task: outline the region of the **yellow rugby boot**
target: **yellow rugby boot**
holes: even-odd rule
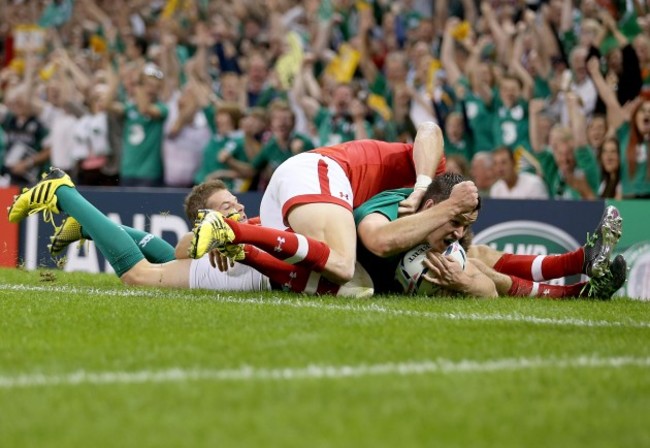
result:
[[[222,214],[216,211],[210,210],[200,210],[196,221],[193,228],[194,236],[191,243],[189,254],[191,258],[198,259],[212,250],[216,249],[225,256],[234,260],[240,260],[244,258],[244,252],[242,247],[232,243],[235,238],[235,234],[228,224],[226,223]]]
[[[16,196],[13,203],[8,209],[8,220],[13,223],[18,223],[29,215],[43,211],[45,222],[53,222],[52,214],[58,214],[60,211],[57,205],[57,197],[54,192],[61,186],[66,186],[74,188],[74,184],[68,175],[60,169],[52,167],[48,173],[44,174],[42,179],[34,186],[30,188],[25,188],[22,193]]]
[[[78,241],[82,244],[84,240],[82,236],[81,226],[76,219],[69,215],[61,224],[50,237],[50,244],[48,244],[48,250],[52,256],[57,256],[69,245]]]

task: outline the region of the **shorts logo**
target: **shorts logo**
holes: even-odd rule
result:
[[[341,198],[346,198],[344,199],[349,200],[349,195],[347,194],[342,193],[344,192],[339,192],[340,199]]]

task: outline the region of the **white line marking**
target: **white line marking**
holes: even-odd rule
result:
[[[147,370],[131,372],[87,372],[82,370],[67,374],[56,375],[40,374],[28,374],[13,376],[0,376],[0,389],[9,389],[62,386],[158,383],[196,381],[257,381],[280,380],[339,379],[386,375],[408,375],[492,372],[543,369],[596,368],[619,368],[628,366],[644,368],[650,368],[650,358],[620,357],[601,358],[594,356],[581,356],[576,358],[510,358],[482,361],[468,360],[454,361],[442,359],[431,361],[392,363],[350,366],[309,365],[301,368],[260,368],[245,366],[238,369],[226,369],[222,370],[173,368],[155,371]]]
[[[213,300],[221,303],[299,308],[304,308],[339,311],[368,312],[399,316],[406,316],[436,320],[469,321],[486,321],[524,323],[540,325],[604,328],[650,328],[650,322],[629,320],[623,321],[591,320],[572,318],[558,318],[533,316],[516,313],[508,314],[494,313],[490,314],[466,313],[430,312],[388,308],[384,306],[368,302],[364,305],[354,303],[346,304],[327,304],[317,301],[298,301],[275,297],[239,298],[215,292],[216,296],[210,297],[202,296],[188,299],[204,299]],[[122,297],[150,297],[157,298],[178,299],[178,292],[171,289],[166,291],[154,291],[143,288],[115,289],[83,288],[60,286],[50,286],[46,287],[27,285],[0,285],[0,291],[41,291],[53,294],[93,294]]]

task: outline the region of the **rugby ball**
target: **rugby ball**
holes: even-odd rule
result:
[[[415,247],[406,253],[400,261],[396,269],[395,278],[402,286],[405,293],[411,295],[438,295],[444,290],[439,286],[431,283],[425,280],[423,276],[428,270],[423,264],[426,254],[430,249],[429,245],[425,243]],[[461,266],[464,271],[467,259],[465,251],[457,241],[447,247],[443,254],[454,258]]]

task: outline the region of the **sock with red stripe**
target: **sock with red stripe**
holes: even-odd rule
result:
[[[228,218],[224,219],[232,229],[235,235],[234,244],[244,243],[253,245],[288,264],[301,266],[311,270],[322,271],[329,257],[330,249],[328,245],[315,239],[291,232],[237,222]]]
[[[581,292],[586,284],[586,282],[577,283],[572,285],[550,285],[516,277],[511,275],[512,284],[506,295],[516,297],[537,297],[558,299],[567,298],[575,298],[581,296]]]
[[[584,258],[584,248],[580,247],[575,251],[557,255],[527,255],[505,254],[500,258],[494,266],[495,271],[508,275],[513,275],[520,278],[541,282],[570,275],[581,274],[583,270]]]
[[[254,268],[270,279],[272,283],[278,284],[281,288],[297,292],[304,292],[312,294],[331,294],[336,295],[340,286],[326,279],[316,272],[301,266],[296,265],[292,265],[280,260],[252,245],[246,244],[245,246],[246,258],[240,262]]]

